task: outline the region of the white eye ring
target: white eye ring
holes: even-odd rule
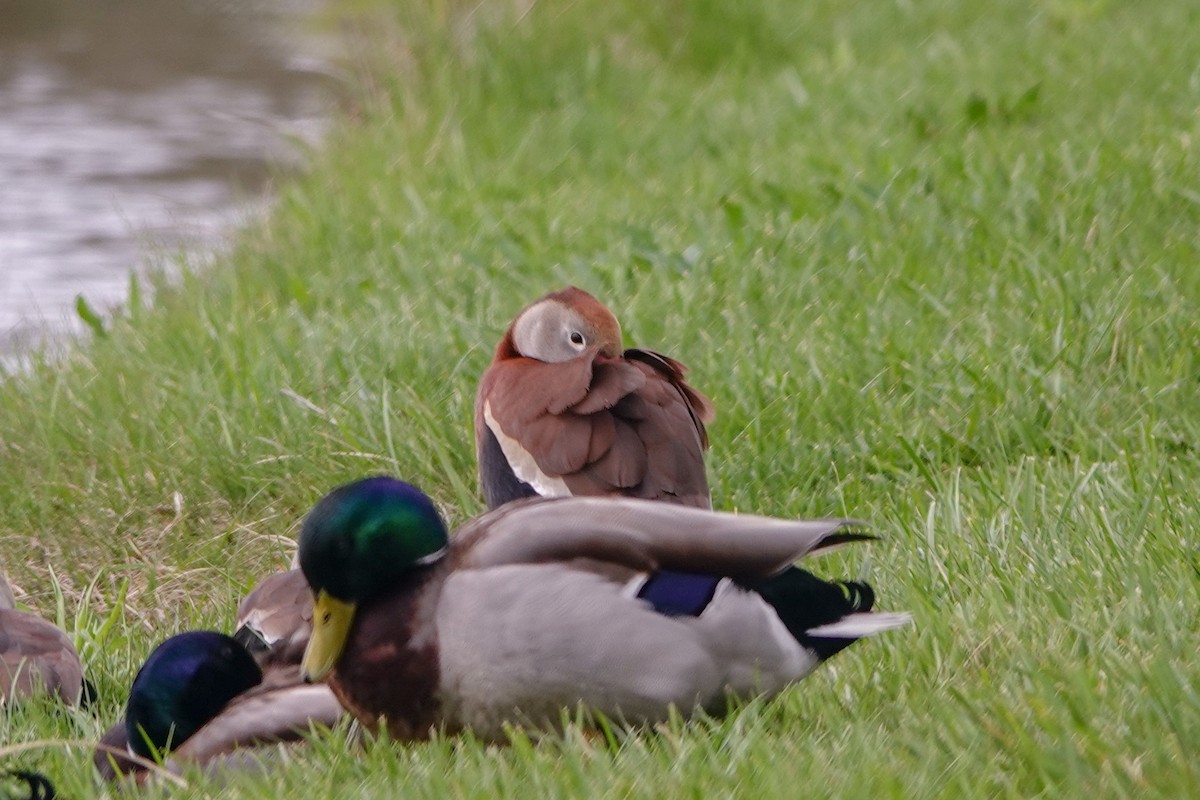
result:
[[[572,346],[578,349],[582,349],[586,344],[586,340],[583,334],[578,331],[570,331],[568,338]]]

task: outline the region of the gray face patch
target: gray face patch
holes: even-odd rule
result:
[[[596,336],[591,326],[574,310],[554,300],[544,300],[528,308],[517,320],[513,328],[514,344],[521,355],[549,363],[565,362],[578,356],[594,343]]]

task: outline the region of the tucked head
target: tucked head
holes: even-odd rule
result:
[[[134,753],[150,759],[178,746],[217,715],[236,696],[261,682],[262,673],[252,656],[231,637],[213,631],[191,631],[169,638],[155,649],[139,671],[133,683],[126,709],[125,723],[128,742]]]
[[[433,502],[417,488],[390,477],[372,477],[337,488],[320,500],[304,520],[299,541],[299,565],[314,595],[313,631],[301,670],[307,680],[319,680],[337,663],[358,606],[403,580],[404,575],[440,559],[449,543],[446,530]]]
[[[512,345],[519,355],[547,362],[563,362],[577,357],[593,346],[599,346],[599,352],[610,358],[617,358],[622,352],[622,337],[619,323],[613,314],[593,296],[574,286],[547,295],[528,306],[517,317],[510,330]]]

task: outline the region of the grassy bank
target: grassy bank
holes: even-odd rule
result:
[[[469,425],[474,386],[508,320],[529,298],[573,282],[608,301],[632,341],[677,355],[717,405],[710,468],[717,507],[781,515],[852,515],[874,521],[887,539],[864,553],[821,562],[822,571],[870,575],[887,607],[913,610],[914,629],[857,645],[796,690],[720,721],[637,735],[613,752],[580,737],[496,751],[465,741],[359,749],[329,735],[273,773],[233,780],[228,796],[336,796],[359,784],[378,797],[679,796],[948,797],[1189,796],[1200,793],[1200,668],[1196,667],[1200,510],[1200,13],[1191,1],[991,3],[690,2],[464,3],[401,1],[355,25],[357,112],[337,128],[305,177],[285,187],[270,220],[245,232],[230,257],[106,321],[106,334],[0,385],[0,549],[23,600],[73,630],[102,697],[97,716],[33,706],[0,713],[0,741],[93,737],[117,714],[135,667],[160,638],[189,626],[229,627],[236,599],[263,573],[287,561],[299,516],[331,485],[370,472],[390,471],[426,487],[455,523],[479,511]],[[33,758],[74,798],[98,793],[85,752],[55,748]]]

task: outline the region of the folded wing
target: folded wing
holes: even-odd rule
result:
[[[460,568],[479,568],[508,564],[584,559],[613,562],[638,571],[664,569],[738,577],[773,575],[806,555],[872,536],[863,533],[863,523],[842,519],[804,521],[717,512],[643,500],[620,498],[566,498],[515,503],[481,516],[456,532],[453,543]]]

